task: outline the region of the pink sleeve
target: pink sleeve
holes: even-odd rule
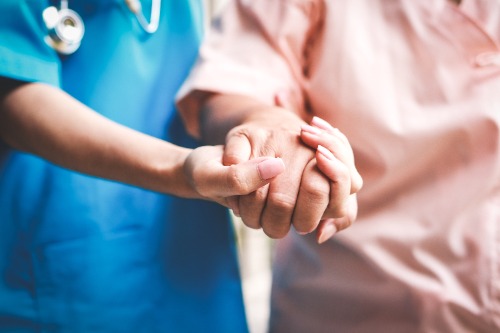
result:
[[[178,93],[178,101],[184,105],[182,115],[189,132],[194,135],[199,136],[199,105],[195,91],[203,91],[247,95],[269,104],[274,104],[274,97],[277,92],[286,92],[298,99],[299,103],[303,102],[302,91],[306,77],[308,40],[317,31],[321,10],[318,0],[234,0],[229,3],[219,18],[214,22],[200,50],[200,56],[188,79]]]

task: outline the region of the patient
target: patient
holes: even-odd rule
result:
[[[259,156],[281,156],[287,167],[281,181],[238,199],[239,212],[247,225],[259,229],[279,240],[275,257],[270,328],[272,332],[499,332],[498,235],[500,226],[500,2],[471,0],[458,5],[453,1],[282,0],[233,1],[214,25],[200,53],[199,62],[185,85],[179,101],[189,131],[208,142],[226,142],[224,162],[229,164]],[[333,182],[328,182],[315,167],[314,153],[297,135],[301,132],[312,139],[324,135],[326,127],[304,126],[315,115],[324,119],[344,134],[334,138],[339,143],[347,138],[354,152],[354,158],[331,149],[339,162]],[[355,212],[355,193],[362,187],[356,168],[363,177],[363,189],[356,194],[359,208],[356,223],[327,241],[328,236],[351,224]],[[317,245],[323,225],[330,226]],[[300,186],[295,186],[293,180],[301,179]],[[297,231],[286,235],[291,226]]]

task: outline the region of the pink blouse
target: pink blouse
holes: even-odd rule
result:
[[[271,332],[345,332],[388,333],[423,332],[427,333],[500,332],[500,0],[464,0],[460,7],[444,0],[240,0],[231,4],[215,24],[201,51],[199,63],[181,92],[180,98],[194,89],[251,95],[271,105],[277,92],[286,91],[299,102],[309,106],[308,111],[329,121],[350,139],[364,184],[359,196],[359,218],[353,226],[322,245],[317,245],[313,236],[302,236],[292,233],[278,244],[274,267],[271,322]],[[197,133],[197,113],[183,114],[191,133]]]

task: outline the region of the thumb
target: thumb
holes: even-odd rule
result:
[[[285,166],[281,158],[262,157],[237,164],[229,166],[222,166],[221,171],[213,176],[217,178],[212,181],[219,184],[214,187],[214,195],[224,197],[239,195],[245,195],[253,192],[259,188],[267,184],[280,174],[285,170]]]

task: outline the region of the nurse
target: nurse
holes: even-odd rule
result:
[[[181,198],[209,199],[227,205],[225,198],[231,195],[249,193],[284,170],[280,159],[263,158],[233,168],[220,165],[222,147],[203,147],[193,150],[176,146],[193,147],[197,144],[187,137],[174,109],[173,98],[196,56],[202,30],[202,9],[199,1],[143,1],[144,13],[152,12],[151,21],[145,23],[141,8],[133,7],[139,21],[123,1],[100,0],[63,2],[3,0],[0,4],[0,135],[5,144],[0,150],[0,332],[247,332],[233,233],[226,208],[212,203]],[[83,39],[61,44],[65,37],[77,37],[84,32]],[[65,25],[58,38],[55,28],[58,23]],[[159,27],[155,27],[155,15],[159,16]]]

